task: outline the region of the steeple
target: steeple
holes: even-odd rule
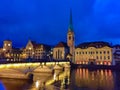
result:
[[[72,9],[70,9],[70,19],[69,24],[68,31],[73,31],[73,27],[72,20]]]
[[[75,37],[73,29],[73,25],[72,22],[73,24],[72,19],[72,10],[70,8],[70,18],[68,30],[67,35],[67,44],[69,48],[69,52],[72,56],[72,62],[74,62],[74,54],[75,48],[74,41],[75,43],[74,35]]]

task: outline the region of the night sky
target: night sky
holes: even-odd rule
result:
[[[2,44],[3,40],[8,39],[12,40],[15,47],[16,46],[25,46],[29,38],[40,43],[44,43],[54,45],[58,43],[60,41],[66,41],[66,35],[68,28],[70,12],[70,8],[72,8],[73,22],[74,32],[75,30],[76,45],[82,42],[93,41],[106,41],[113,42],[113,44],[120,43],[120,0],[0,0],[0,44]]]

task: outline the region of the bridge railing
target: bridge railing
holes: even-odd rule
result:
[[[7,59],[0,59],[0,64],[4,64],[15,63],[39,63],[52,62],[71,62],[68,60],[53,60],[51,61],[47,59],[23,59],[19,61],[7,61]]]

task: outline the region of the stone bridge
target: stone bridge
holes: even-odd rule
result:
[[[33,62],[26,63],[28,62],[24,63],[14,63],[0,64],[0,77],[7,78],[12,78],[23,79],[27,79],[31,78],[35,73],[35,75],[39,73],[53,73],[55,69],[56,70],[61,69],[61,70],[66,68],[70,68],[70,62],[66,61],[67,62],[63,61],[60,61],[62,62],[37,62],[31,63]]]

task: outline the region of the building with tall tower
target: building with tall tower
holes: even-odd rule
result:
[[[73,28],[72,19],[72,10],[70,10],[70,18],[68,30],[67,35],[67,44],[69,48],[70,52],[70,53],[72,56],[72,62],[74,62],[74,57],[75,43],[75,37]]]

